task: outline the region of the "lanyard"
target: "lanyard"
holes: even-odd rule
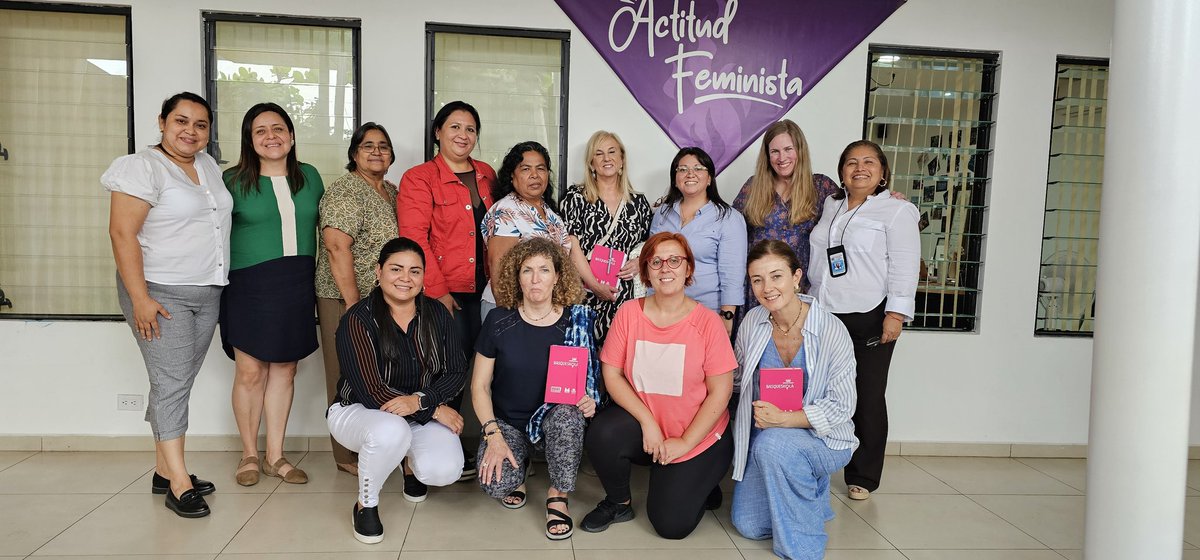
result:
[[[863,201],[850,215],[845,226],[842,231],[838,246],[842,245],[841,241],[843,241],[850,222],[856,214],[866,203],[870,199],[869,198]],[[834,224],[842,207],[848,198],[847,194],[847,198],[843,199],[843,203],[839,205],[835,212],[834,216],[829,227],[829,248],[835,247],[832,243],[832,232]]]

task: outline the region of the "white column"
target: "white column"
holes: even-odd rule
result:
[[[1094,340],[1086,515],[1085,556],[1090,560],[1181,557],[1189,418],[1197,315],[1197,281],[1200,262],[1200,68],[1200,3],[1195,0],[1115,0],[1099,252],[1097,321]]]

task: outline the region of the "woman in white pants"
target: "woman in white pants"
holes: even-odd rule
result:
[[[463,419],[448,403],[464,388],[466,361],[448,311],[440,303],[423,295],[425,256],[418,243],[404,237],[387,242],[381,250],[376,271],[378,283],[369,296],[350,308],[342,318],[336,333],[337,352],[341,371],[338,387],[339,400],[331,404],[326,416],[331,435],[349,450],[359,452],[359,496],[353,511],[354,538],[369,545],[383,541],[383,528],[378,515],[379,493],[388,477],[407,456],[404,498],[417,503],[425,499],[426,485],[445,486],[459,480],[464,462],[458,436],[463,426]]]

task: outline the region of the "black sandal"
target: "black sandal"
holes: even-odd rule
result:
[[[527,501],[526,496],[526,492],[519,490],[514,490],[505,496],[500,502],[506,508],[514,510],[524,507]],[[507,501],[511,498],[516,498],[518,501],[514,503]]]
[[[547,509],[546,510],[548,516],[553,516],[559,519],[547,520],[546,537],[551,540],[563,540],[571,537],[573,530],[573,520],[569,515],[549,507],[550,503],[556,503],[560,502],[567,506],[569,498],[563,497],[551,497],[546,500]],[[561,533],[553,533],[549,530],[554,527],[558,527],[566,524],[567,530]]]

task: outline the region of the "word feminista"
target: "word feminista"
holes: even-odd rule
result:
[[[788,76],[786,58],[781,59],[778,73],[768,74],[765,67],[747,72],[742,64],[732,70],[717,71],[710,68],[686,71],[683,64],[687,59],[696,58],[714,60],[714,52],[695,48],[687,51],[685,44],[695,45],[699,39],[708,38],[727,46],[729,42],[729,33],[738,8],[738,0],[727,0],[723,14],[715,18],[707,19],[696,14],[694,0],[684,9],[680,8],[680,0],[675,0],[670,14],[655,16],[655,0],[620,0],[625,6],[618,9],[610,20],[608,32],[609,46],[616,52],[624,52],[635,40],[639,32],[644,32],[648,57],[655,58],[655,39],[669,37],[678,44],[676,53],[664,59],[664,63],[675,66],[671,76],[676,82],[677,111],[682,115],[684,108],[683,86],[690,81],[697,94],[692,101],[695,105],[722,99],[740,99],[781,107],[790,95],[801,95],[803,84],[801,78]]]

